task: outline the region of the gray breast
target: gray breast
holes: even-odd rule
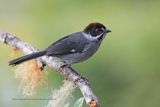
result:
[[[79,53],[75,53],[66,55],[59,56],[68,64],[78,63],[88,59],[89,58],[96,52],[100,45],[100,44],[95,42],[91,42],[88,46],[87,45],[83,52]]]

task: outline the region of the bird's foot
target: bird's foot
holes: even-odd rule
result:
[[[42,64],[40,68],[41,71],[43,71],[45,66],[47,65],[43,63]]]
[[[59,69],[62,70],[66,67],[70,67],[72,65],[66,64],[62,64],[64,65],[61,65]]]
[[[75,86],[79,81],[81,82],[85,82],[85,84],[89,85],[89,81],[88,78],[84,77],[80,76],[82,77],[77,78],[74,82]]]

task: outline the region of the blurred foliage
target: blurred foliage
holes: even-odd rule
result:
[[[73,107],[83,107],[84,99],[84,97],[79,98],[76,102],[75,102]]]
[[[40,49],[44,49],[50,44],[67,34],[83,30],[85,26],[91,22],[100,22],[106,25],[106,26],[113,31],[105,39],[96,55],[86,62],[74,65],[74,68],[90,80],[92,88],[98,97],[102,107],[160,107],[160,64],[160,12],[160,0],[108,0],[81,0],[77,1],[73,0],[0,0],[0,30],[9,32],[30,43],[34,46]],[[1,43],[0,47],[1,51],[0,62],[1,71],[0,82],[0,105],[1,107],[34,106],[41,107],[47,103],[47,101],[13,101],[12,98],[23,98],[17,90],[19,81],[15,80],[13,71],[11,67],[8,67],[8,61],[14,58],[10,56],[11,48]],[[48,88],[42,88],[38,89],[38,94],[32,97],[37,98],[48,97],[51,93],[51,89],[59,87],[62,83],[63,77],[55,72],[47,68],[45,71],[48,76]],[[77,89],[74,95],[78,97],[82,95]],[[15,57],[21,56],[19,55]]]

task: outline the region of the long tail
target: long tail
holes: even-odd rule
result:
[[[34,53],[24,56],[21,57],[13,60],[9,62],[9,65],[16,65],[22,63],[22,62],[30,60],[35,58],[40,57],[44,55],[45,55],[46,51],[40,51],[42,52],[38,52]]]

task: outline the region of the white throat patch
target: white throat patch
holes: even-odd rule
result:
[[[84,32],[81,33],[85,36],[84,37],[90,40],[98,40],[99,37],[103,35],[102,34],[95,37],[91,36],[91,34],[88,34]]]

